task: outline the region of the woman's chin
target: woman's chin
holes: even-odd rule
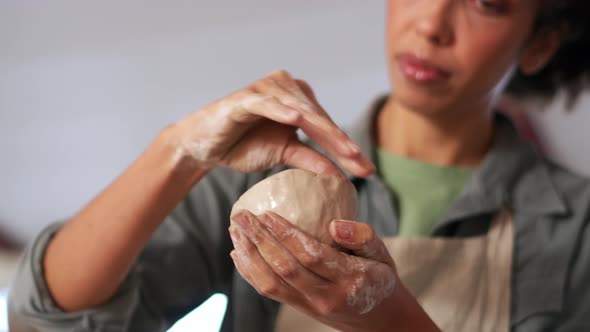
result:
[[[444,111],[450,103],[442,98],[418,93],[414,91],[405,93],[407,91],[398,91],[394,90],[395,97],[395,102],[404,108],[410,111],[425,115],[437,115]]]

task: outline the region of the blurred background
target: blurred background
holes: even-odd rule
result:
[[[315,90],[319,100],[338,123],[346,128],[364,111],[371,100],[388,89],[383,51],[385,1],[324,0],[319,2],[289,0],[209,1],[141,1],[7,0],[0,2],[0,275],[0,290],[8,287],[20,250],[48,223],[70,216],[105,186],[131,162],[164,126],[278,68],[288,69],[294,76],[307,80]],[[548,155],[578,173],[590,175],[590,146],[587,133],[590,129],[590,96],[583,96],[570,113],[562,111],[564,104],[561,98],[528,113],[528,117]],[[217,329],[215,321],[223,314],[224,299],[219,296],[212,299],[207,308],[209,323],[196,315],[189,326],[177,327],[176,332],[189,330],[211,324],[211,331]],[[5,324],[3,304],[0,300],[0,332]]]

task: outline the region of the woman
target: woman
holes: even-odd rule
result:
[[[585,1],[487,0],[392,0],[388,1],[386,47],[392,91],[390,97],[378,100],[359,127],[347,134],[336,126],[319,104],[308,85],[279,70],[165,128],[137,160],[105,190],[68,222],[47,227],[27,252],[10,298],[11,325],[14,330],[161,331],[215,292],[225,292],[230,300],[223,331],[269,331],[281,327],[291,307],[326,325],[343,331],[468,330],[471,325],[485,330],[544,331],[589,329],[590,287],[585,281],[590,275],[589,183],[542,159],[516,135],[506,118],[491,115],[497,100],[508,85],[508,92],[547,93],[562,87],[575,90],[588,72],[588,30],[584,16],[589,8]],[[329,229],[335,241],[352,252],[349,256],[303,235],[287,236],[298,231],[283,219],[272,214],[257,217],[242,211],[228,231],[230,207],[244,190],[284,165],[344,176],[334,162],[339,162],[359,191],[360,221],[333,221]],[[433,261],[421,263],[397,254],[415,245]],[[295,129],[300,127],[325,154],[297,140]],[[441,262],[457,269],[431,268]],[[447,252],[450,243],[460,243],[456,251]],[[415,282],[425,276],[426,291]],[[406,178],[418,172],[425,178]],[[469,259],[470,252],[484,255]]]

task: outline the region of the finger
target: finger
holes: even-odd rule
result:
[[[250,283],[257,291],[261,295],[280,302],[295,303],[301,302],[298,295],[298,291],[279,278],[272,270],[260,255],[257,249],[243,233],[230,226],[229,232],[234,244],[234,253],[232,256],[238,270],[244,279]]]
[[[331,120],[332,119],[322,106],[319,103],[316,97],[311,88],[307,83],[302,80],[294,79],[290,76],[284,77],[280,76],[279,80],[274,77],[270,77],[269,79],[273,80],[275,83],[291,93],[292,95],[296,97],[304,103],[312,105],[314,111],[320,113],[325,117]]]
[[[290,141],[283,151],[281,158],[280,163],[294,167],[308,170],[317,174],[330,174],[342,176],[345,176],[337,165],[323,154],[294,138],[294,139]]]
[[[308,112],[317,112],[318,110],[316,106],[303,92],[295,83],[292,78],[288,77],[277,79],[271,75],[270,75],[254,83],[252,87],[256,92],[272,95],[281,100],[285,105]]]
[[[346,134],[334,124],[314,112],[302,112],[297,108],[287,105],[281,98],[267,93],[279,93],[276,91],[266,91],[253,93],[246,95],[240,102],[237,112],[230,114],[233,120],[239,123],[248,123],[259,120],[261,118],[267,118],[278,123],[301,128],[302,130],[316,133],[312,138],[320,136],[322,141],[326,141],[330,137],[330,143],[324,143],[323,147],[336,156],[358,157],[358,146],[350,140]]]
[[[367,176],[373,173],[375,169],[374,164],[362,155],[360,147],[350,139],[350,137],[342,130],[327,116],[322,114],[325,112],[312,103],[302,103],[289,92],[281,87],[274,81],[268,78],[256,82],[252,87],[253,90],[262,95],[271,95],[278,99],[278,101],[284,105],[300,111],[301,117],[297,119],[299,123],[290,123],[300,128],[314,141],[324,148],[329,154],[333,156],[347,169],[352,173],[358,176]],[[274,104],[277,100],[269,99],[265,99]]]
[[[301,87],[298,83],[296,79],[288,72],[284,70],[278,70],[272,72],[266,76],[266,78],[272,80],[277,84],[283,88],[291,93],[299,99],[308,103],[314,103],[312,99],[308,98],[307,94]]]
[[[394,266],[394,262],[385,245],[381,239],[375,235],[373,228],[369,224],[344,220],[335,220],[330,223],[329,228],[330,234],[335,241],[343,247],[347,249],[352,250],[355,255],[384,263],[392,267]]]
[[[278,276],[303,294],[316,295],[318,290],[324,289],[330,284],[327,280],[308,270],[298,262],[291,252],[284,247],[266,228],[262,222],[254,215],[247,210],[243,210],[234,216],[232,220],[237,224],[243,235],[244,233],[256,247],[261,256]],[[309,290],[314,291],[309,294]]]
[[[272,96],[256,93],[247,93],[249,94],[240,95],[236,106],[224,106],[223,103],[217,106],[222,109],[226,107],[229,109],[235,109],[235,112],[229,112],[229,117],[233,120],[239,123],[251,123],[265,118],[283,124],[291,126],[296,126],[301,116],[300,112],[298,110],[283,104],[278,101],[278,99]]]
[[[339,134],[335,132],[333,137],[330,133],[323,132],[310,122],[309,118],[303,116],[299,127],[302,128],[303,132],[326,151],[329,155],[333,156],[343,167],[356,176],[365,177],[374,173],[375,167],[373,163],[362,155],[360,148],[356,143],[343,143],[346,144],[351,144],[352,153],[348,156],[339,154],[331,147],[329,142],[332,140],[336,140],[342,142],[353,142],[348,138],[338,138]],[[327,119],[319,117],[324,120]]]
[[[320,109],[325,115],[329,117],[329,115],[321,105],[317,99],[317,98],[313,90],[309,84],[305,81],[300,79],[295,79],[295,83],[306,97]]]
[[[303,93],[313,102],[317,104],[319,104],[314,92],[310,85],[305,81],[301,79],[295,79],[296,84],[297,84]]]
[[[314,129],[316,126],[315,122],[324,122],[327,120],[314,113],[300,112],[284,104],[277,99],[271,96],[266,96],[259,94],[255,94],[247,97],[247,101],[241,104],[244,108],[236,112],[231,115],[233,120],[239,123],[251,123],[262,118],[267,118],[276,122],[294,127],[299,127],[306,131],[321,131],[324,129]],[[369,176],[374,170],[374,165],[368,160],[359,159],[360,153],[355,152],[361,148],[356,147],[352,153],[353,157],[339,156],[333,149],[327,148],[328,144],[325,139],[318,139],[319,135],[312,135],[312,139],[316,138],[318,143],[324,147],[330,154],[334,155],[341,164],[352,173],[358,176]],[[328,172],[335,172],[333,167],[329,167]],[[307,118],[312,117],[316,120],[310,122]],[[341,130],[334,126],[338,132]],[[334,143],[343,146],[342,143]],[[290,112],[297,112],[296,115]],[[325,164],[320,166],[326,166]]]
[[[243,241],[243,235],[239,231],[234,228],[230,226],[228,230],[233,244],[235,249],[230,252],[230,255],[233,261],[236,268],[242,277],[250,283],[254,288],[258,287],[256,280],[252,276],[250,272],[251,266],[252,264],[250,258],[245,254],[240,241]],[[238,252],[238,246],[240,249]]]
[[[321,106],[318,101],[312,89],[308,83],[303,80],[299,79],[294,79],[291,74],[284,70],[278,70],[270,73],[267,77],[275,81],[279,85],[290,92],[301,100],[312,103],[313,105],[317,106],[319,111],[326,116],[329,117],[328,113]]]
[[[298,90],[302,91],[309,100],[327,117],[330,119],[332,118],[329,115],[324,109],[319,102],[313,90],[307,82],[303,80],[299,79],[295,79],[295,83],[299,88]],[[367,176],[371,174],[375,171],[375,167],[372,162],[365,158],[364,158],[363,162],[367,168],[371,168],[372,170],[366,174]]]
[[[272,79],[266,78],[256,82],[251,88],[257,93],[263,95],[273,96],[274,98],[268,98],[263,101],[272,101],[273,103],[277,100],[282,104],[300,112],[300,116],[298,126],[315,141],[335,156],[358,158],[361,149],[334,123],[328,118],[321,115],[316,106],[309,102],[302,102],[291,93],[281,87]]]
[[[326,244],[320,242],[305,233],[284,218],[273,212],[269,211],[259,218],[267,227],[282,245],[288,249],[299,262],[302,265],[314,273],[330,281],[338,281],[351,267],[351,260],[344,254]]]
[[[252,279],[251,275],[250,275],[245,267],[249,265],[249,259],[244,255],[239,255],[235,249],[230,252],[230,256],[236,267],[236,268],[242,277],[247,280]]]

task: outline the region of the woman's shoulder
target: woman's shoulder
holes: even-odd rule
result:
[[[565,205],[565,208],[571,213],[579,214],[581,213],[586,215],[586,219],[590,219],[590,177],[579,174],[546,157],[541,161],[548,174],[555,189],[562,199]]]
[[[546,224],[542,229],[546,235],[543,239],[543,244],[538,251],[542,264],[554,262],[552,275],[555,280],[563,281],[557,285],[561,288],[555,294],[562,294],[562,303],[567,303],[567,308],[563,306],[560,325],[579,326],[586,324],[590,309],[590,285],[587,281],[590,276],[590,178],[568,169],[552,160],[546,159],[543,162],[556,191],[560,196],[565,207],[564,213],[557,215],[552,218],[554,222]]]

